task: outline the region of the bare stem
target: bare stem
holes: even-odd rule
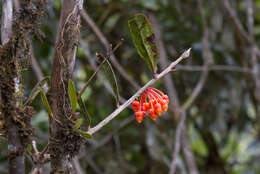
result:
[[[103,45],[107,51],[109,49],[110,45],[108,41],[104,35],[91,18],[83,9],[81,12],[81,15],[83,19],[90,27],[94,32],[97,37]],[[128,81],[134,88],[139,88],[139,85],[129,76],[127,74],[124,69],[119,63],[116,58],[114,54],[112,53],[110,58],[111,62],[113,65],[124,79]]]
[[[184,52],[177,60],[173,62],[163,71],[155,78],[151,80],[147,83],[140,89],[129,99],[122,105],[119,107],[112,113],[97,125],[89,130],[87,133],[92,134],[93,134],[99,130],[107,124],[118,115],[127,107],[139,96],[150,86],[166,75],[170,72],[171,72],[174,67],[184,59],[188,57],[189,57],[191,48],[190,48]]]
[[[99,66],[98,66],[96,70],[85,84],[84,87],[83,87],[78,95],[78,101],[82,95],[90,83],[101,69],[101,68],[106,61],[106,59],[103,55],[96,53],[96,56],[101,58],[103,59]],[[114,47],[116,48],[113,48],[112,52],[114,52],[121,46],[123,39]],[[109,54],[107,57],[109,58]]]
[[[105,63],[105,58],[100,64],[92,75],[87,82],[86,82],[81,90],[78,95],[78,101],[82,95],[90,83],[101,69],[104,63]]]

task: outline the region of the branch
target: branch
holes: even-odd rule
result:
[[[203,49],[202,51],[203,55],[203,60],[204,64],[203,67],[203,71],[198,83],[197,84],[192,93],[185,102],[182,107],[185,110],[187,110],[195,100],[201,91],[204,86],[209,73],[209,69],[208,67],[214,62],[212,53],[209,47],[209,32],[207,28],[206,19],[203,9],[201,0],[197,0],[199,11],[200,9],[200,14],[202,19],[203,35],[202,45]]]
[[[80,40],[80,44],[82,47],[84,51],[84,53],[86,57],[87,58],[89,63],[92,68],[93,69],[97,69],[97,67],[98,67],[96,62],[95,59],[91,58],[94,57],[90,54],[89,47],[83,42],[85,41]],[[108,91],[111,95],[116,95],[113,90],[111,86],[104,77],[104,75],[102,72],[97,74],[99,81],[101,81],[102,82],[104,86]],[[122,104],[123,103],[126,101],[123,97],[119,96],[119,100]]]
[[[86,155],[86,160],[90,167],[94,170],[96,174],[102,174],[105,172],[101,171],[101,170],[95,163],[92,158],[88,155],[87,157]]]
[[[2,20],[1,33],[2,45],[3,45],[8,42],[12,32],[13,9],[13,2],[10,0],[3,0],[2,5]]]
[[[254,94],[256,99],[258,103],[258,106],[256,106],[257,112],[258,113],[260,113],[260,105],[259,107],[260,101],[260,85],[259,72],[260,74],[259,68],[259,64],[257,58],[257,56],[260,56],[259,53],[259,49],[258,51],[257,45],[251,44],[250,47],[250,52],[249,56],[252,58],[250,59],[252,68],[254,82],[255,84],[255,89]],[[249,33],[249,37],[254,41],[254,35],[253,31],[254,27],[254,18],[253,1],[251,0],[247,0],[247,21]],[[258,123],[260,123],[260,120],[258,116]]]
[[[37,61],[33,52],[33,47],[31,42],[30,49],[31,62],[33,71],[34,71],[39,82],[44,78],[44,76],[39,64]]]
[[[81,167],[80,164],[78,157],[77,156],[73,158],[72,162],[74,167],[77,174],[86,174]]]
[[[81,14],[86,23],[89,25],[94,32],[105,48],[107,51],[109,48],[109,43],[106,38],[101,31],[96,25],[92,19],[90,17],[85,11],[81,11]],[[112,63],[114,66],[124,79],[128,81],[134,88],[138,89],[139,87],[139,85],[129,76],[128,75],[125,71],[123,67],[119,64],[114,54],[112,52],[110,59]]]
[[[91,135],[98,131],[99,130],[117,116],[122,111],[127,107],[138,97],[145,91],[145,89],[152,85],[160,79],[166,75],[173,70],[174,67],[184,59],[188,57],[189,57],[191,48],[190,48],[184,52],[177,60],[173,62],[163,71],[155,78],[151,80],[134,94],[133,96],[122,105],[119,107],[112,113],[106,118],[97,125],[89,130],[87,133],[91,134]]]
[[[208,65],[208,70],[211,71],[228,71],[233,72],[250,73],[254,73],[249,68],[239,67],[241,66],[225,65],[210,65],[209,67]],[[177,65],[176,68],[177,72],[178,70],[181,71],[193,71],[191,72],[198,71],[204,71],[204,66],[188,65]]]
[[[162,42],[160,34],[161,36],[159,25],[153,13],[149,13],[149,18],[153,27],[155,33],[156,41],[158,42],[159,52],[159,66],[162,70],[163,69],[167,66],[169,62],[167,56],[167,55],[163,41]],[[171,107],[168,107],[173,111],[175,120],[176,119],[178,119],[180,112],[180,104],[178,98],[178,97],[174,83],[171,77],[172,76],[166,76],[163,78],[165,89],[166,87],[167,92],[169,95],[170,101],[173,101],[170,103]],[[178,67],[178,66],[179,65],[175,66]]]
[[[177,158],[179,154],[180,148],[180,143],[181,135],[185,121],[186,117],[186,113],[184,112],[182,112],[182,114],[181,119],[176,129],[175,144],[174,150],[172,155],[173,159],[171,163],[170,168],[169,174],[174,174],[176,166]]]
[[[248,43],[246,44],[251,44],[253,42],[252,38],[249,37],[248,34],[244,28],[242,24],[238,18],[236,13],[234,9],[230,6],[229,0],[221,0],[222,3],[224,8],[226,11],[231,20],[231,21],[240,37],[245,41]]]
[[[78,97],[78,101],[79,100],[86,89],[90,83],[101,69],[104,63],[105,63],[105,58],[99,65],[96,69],[95,71],[84,85],[80,92],[79,93],[77,97]]]
[[[79,92],[78,96],[78,100],[79,100],[86,89],[90,83],[101,69],[103,65],[106,61],[106,59],[110,58],[109,56],[111,55],[107,55],[107,57],[104,57],[102,54],[96,53],[96,57],[100,59],[101,61],[102,59],[102,61],[96,69],[95,71],[89,79],[84,85],[80,92]],[[111,45],[110,49],[111,47],[112,52],[114,52],[121,46],[122,42],[122,41],[118,43],[112,51],[112,45]]]
[[[133,118],[132,116],[128,118],[121,122],[118,127],[117,127],[110,133],[103,138],[97,143],[94,143],[96,144],[92,146],[94,147],[91,147],[89,151],[93,151],[98,149],[99,148],[103,146],[110,141],[117,132],[119,132],[119,130],[126,126],[134,120],[134,116]]]
[[[199,81],[191,94],[183,105],[182,108],[182,115],[181,120],[178,125],[176,132],[176,138],[174,150],[173,154],[173,158],[169,174],[174,174],[176,166],[176,161],[179,153],[180,147],[180,141],[181,133],[186,133],[186,130],[184,126],[184,122],[186,117],[186,113],[185,112],[192,104],[198,96],[204,86],[209,73],[209,71],[208,67],[214,62],[212,53],[211,52],[209,46],[209,32],[207,28],[206,18],[203,9],[201,0],[197,0],[198,6],[202,20],[203,36],[202,44],[203,50],[203,59],[204,63],[203,67],[203,71]],[[197,174],[198,172],[195,163],[191,164],[187,160],[190,170]],[[187,153],[184,153],[184,154],[187,159]],[[190,161],[194,163],[194,160]],[[181,131],[183,128],[183,132]],[[187,144],[186,147],[188,147]]]
[[[186,130],[184,131],[182,132],[181,137],[182,151],[185,157],[186,162],[187,160],[187,165],[189,169],[189,173],[192,174],[199,174],[199,172],[195,162],[194,156],[191,149],[190,145],[190,141],[187,133],[186,129],[187,131],[186,125],[184,125],[183,130]]]

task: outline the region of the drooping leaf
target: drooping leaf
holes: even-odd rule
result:
[[[32,145],[33,144],[29,144],[27,147],[26,151],[30,154],[30,152],[31,154],[33,149]]]
[[[155,40],[155,36],[150,23],[148,19],[145,15],[141,14],[137,14],[134,19],[129,20],[128,23],[132,38],[136,48],[138,52],[142,59],[146,62],[153,73],[156,73],[157,69],[157,63],[159,55],[158,48],[158,47]]]
[[[53,115],[52,111],[46,96],[43,90],[41,89],[40,88],[41,98],[43,103],[45,107],[45,108],[50,116],[53,118],[54,118]]]
[[[35,85],[35,86],[31,92],[29,96],[24,104],[24,105],[28,105],[31,104],[31,103],[34,99],[39,93],[41,89],[42,89],[45,84],[49,82],[50,78],[48,75],[47,77],[46,77]]]
[[[77,132],[81,135],[87,139],[91,139],[93,136],[90,134],[79,129],[75,131]]]
[[[74,125],[74,129],[73,130],[75,131],[79,129],[83,122],[83,118],[78,118],[75,123]]]
[[[81,111],[83,114],[84,118],[87,122],[87,126],[89,127],[91,123],[91,118],[89,114],[83,101],[81,97],[80,98],[78,101]]]
[[[76,112],[75,111],[77,107],[77,95],[75,87],[71,79],[69,79],[68,84],[68,91],[70,102],[71,102],[72,112]]]
[[[113,89],[116,102],[117,106],[119,106],[119,91],[118,86],[117,79],[112,66],[109,61],[105,58],[105,62],[103,66],[103,70],[105,71],[104,75],[105,75],[107,80],[112,84],[112,89]]]

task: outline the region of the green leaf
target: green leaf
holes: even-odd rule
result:
[[[75,131],[79,129],[83,122],[83,118],[78,118],[75,123],[74,125],[74,129],[73,130]]]
[[[24,104],[24,106],[26,105],[30,105],[31,103],[34,99],[39,93],[42,88],[45,84],[49,82],[50,78],[48,75],[47,77],[46,77],[35,85],[35,86],[31,92],[29,96]]]
[[[87,139],[91,139],[93,136],[90,134],[79,129],[75,131],[77,132],[81,135]]]
[[[84,118],[87,122],[87,126],[89,127],[91,123],[91,118],[89,114],[83,101],[81,97],[79,100],[78,100],[81,111],[83,114]]]
[[[46,96],[43,90],[41,88],[40,92],[41,94],[41,98],[46,110],[47,110],[48,114],[53,118],[54,118],[53,115],[51,108],[49,104]]]
[[[141,57],[148,65],[148,66],[153,73],[156,73],[157,69],[157,63],[159,55],[158,48],[158,47],[155,40],[155,36],[150,23],[148,19],[145,15],[141,14],[137,14],[134,19],[129,20],[128,23],[132,38],[136,48],[138,52]]]
[[[72,112],[76,112],[75,111],[77,107],[77,95],[74,84],[73,83],[71,79],[69,79],[68,84],[68,91],[70,102],[71,102]]]
[[[33,149],[32,144],[29,144],[27,147],[26,151],[30,154],[31,153]]]
[[[109,61],[105,58],[105,62],[102,68],[103,68],[105,72],[104,74],[110,83],[112,83],[112,87],[114,92],[114,94],[116,101],[117,106],[119,106],[119,92],[117,80],[116,76],[112,67],[112,66]]]

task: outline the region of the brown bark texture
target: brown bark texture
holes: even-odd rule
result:
[[[70,161],[73,156],[77,154],[84,139],[77,133],[73,131],[74,123],[76,119],[76,114],[72,114],[71,105],[69,100],[68,91],[68,80],[73,78],[72,77],[75,61],[76,51],[79,38],[80,28],[80,10],[82,9],[83,1],[81,0],[63,0],[61,14],[57,39],[55,46],[54,61],[52,69],[51,82],[51,87],[48,96],[52,111],[55,119],[50,118],[50,147],[49,149],[51,157],[51,173],[70,173]]]

